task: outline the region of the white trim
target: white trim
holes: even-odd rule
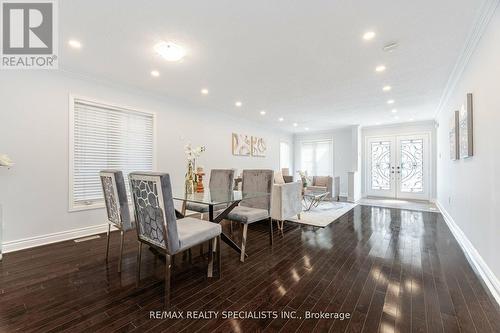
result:
[[[480,276],[486,286],[496,301],[500,306],[500,282],[488,266],[479,253],[460,228],[455,222],[451,215],[447,212],[443,205],[436,199],[436,205],[442,214],[445,221],[464,253],[469,262]]]
[[[439,115],[448,101],[469,62],[478,45],[480,40],[484,33],[500,1],[500,0],[485,0],[476,19],[453,69],[447,82],[441,97],[437,108],[434,117],[436,120]]]
[[[3,245],[3,253],[7,253],[40,246],[69,240],[88,236],[102,233],[107,232],[108,224],[107,223],[99,225],[91,226],[82,228],[59,232],[26,238],[12,241],[5,242]],[[112,230],[116,229],[112,225]]]
[[[87,210],[100,209],[105,207],[104,202],[97,202],[87,205],[75,205],[73,194],[73,181],[74,159],[74,119],[75,111],[74,109],[75,99],[84,100],[87,104],[92,104],[97,106],[110,107],[114,109],[121,110],[128,112],[132,111],[139,114],[143,114],[152,116],[153,124],[153,171],[157,169],[157,117],[156,112],[145,110],[132,106],[124,105],[120,103],[108,102],[85,96],[72,93],[69,93],[68,98],[68,108],[69,117],[68,136],[69,140],[68,151],[68,157],[69,161],[68,166],[68,212],[74,212]]]

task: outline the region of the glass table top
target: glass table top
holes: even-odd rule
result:
[[[180,200],[184,201],[210,205],[225,204],[231,203],[236,201],[240,201],[245,199],[249,199],[271,195],[269,193],[259,192],[228,191],[227,189],[213,188],[208,188],[206,186],[204,192],[198,193],[186,194],[184,188],[173,189],[173,200]]]

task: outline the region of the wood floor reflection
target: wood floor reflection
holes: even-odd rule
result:
[[[199,255],[199,249],[193,249],[192,265],[180,256],[175,259],[171,302],[174,310],[233,311],[295,311],[300,318],[224,319],[178,319],[160,320],[150,319],[150,310],[162,310],[164,265],[148,251],[144,253],[140,286],[136,287],[136,235],[130,231],[126,236],[122,273],[117,273],[118,234],[114,233],[110,251],[111,261],[106,265],[104,261],[105,237],[80,243],[70,241],[8,254],[0,265],[0,332],[43,332],[56,331],[79,332],[278,332],[500,332],[500,312],[468,263],[440,214],[364,206],[358,206],[324,230],[285,222],[284,234],[275,231],[273,248],[269,247],[268,224],[256,224],[249,227],[247,247],[248,259],[240,264],[238,255],[224,244],[222,250],[222,279],[206,280],[206,259]],[[312,318],[304,319],[305,312],[346,312],[352,317],[348,320]],[[239,229],[235,223],[234,238],[239,240]]]

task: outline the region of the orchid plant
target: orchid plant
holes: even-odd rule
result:
[[[205,146],[201,146],[193,148],[191,145],[191,143],[188,143],[185,147],[185,151],[186,157],[188,161],[194,162],[194,160],[200,157],[202,153],[206,150],[206,147]]]
[[[13,166],[13,162],[12,161],[8,156],[4,154],[0,154],[0,167],[5,167],[9,168]]]

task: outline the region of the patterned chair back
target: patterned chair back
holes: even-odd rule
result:
[[[254,198],[248,199],[243,200],[240,205],[253,208],[265,209],[270,211],[271,194],[273,183],[274,174],[273,170],[243,170],[242,179],[242,190],[243,194],[248,193],[268,193],[268,196],[262,196]]]
[[[104,170],[100,172],[100,176],[104,197],[108,219],[110,223],[123,230],[127,230],[131,228],[131,222],[127,196],[125,184],[122,171],[116,170]]]
[[[148,172],[134,172],[129,175],[130,186],[136,221],[137,234],[140,241],[164,249],[170,254],[175,253],[180,247],[175,210],[173,201],[171,184],[169,174]]]

